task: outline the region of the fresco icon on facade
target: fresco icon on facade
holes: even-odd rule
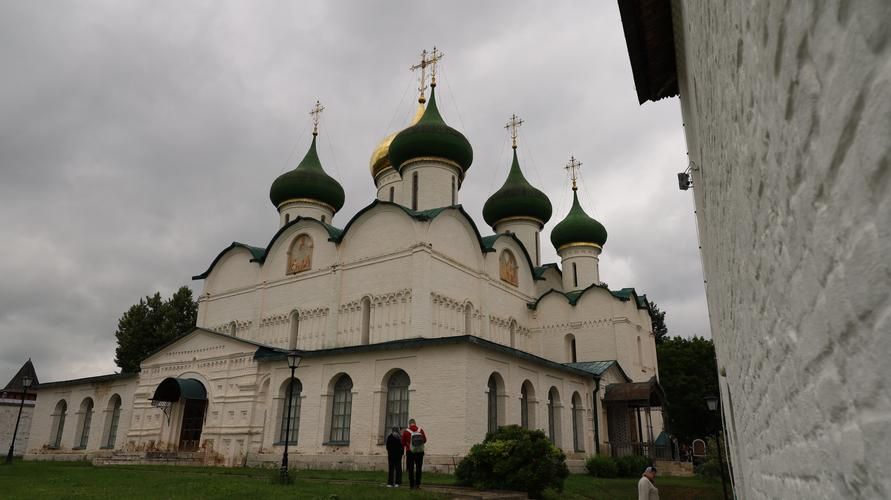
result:
[[[301,234],[296,237],[292,245],[289,253],[288,266],[288,274],[295,274],[307,270],[311,268],[313,245],[312,239],[307,234]]]

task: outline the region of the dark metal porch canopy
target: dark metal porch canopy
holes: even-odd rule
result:
[[[645,382],[621,383],[611,384],[606,387],[604,398],[604,403],[621,403],[633,407],[661,407],[666,404],[666,400],[664,392],[658,381],[654,377]]]
[[[163,401],[172,403],[177,402],[181,399],[202,400],[207,400],[207,395],[206,390],[202,383],[194,379],[174,378],[170,377],[163,380],[158,386],[154,394],[150,400],[154,402]]]

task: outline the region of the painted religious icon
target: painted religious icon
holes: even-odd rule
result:
[[[515,257],[511,252],[505,250],[501,252],[499,261],[500,269],[500,278],[504,281],[516,286],[518,285],[518,266]]]
[[[305,234],[298,235],[292,244],[288,257],[288,274],[292,274],[311,269],[312,261],[313,243],[311,238]]]

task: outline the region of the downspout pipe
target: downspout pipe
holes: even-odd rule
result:
[[[595,450],[596,455],[600,455],[599,419],[598,394],[600,387],[600,378],[595,376],[594,378],[595,384],[595,389],[593,393],[593,422],[594,428]]]

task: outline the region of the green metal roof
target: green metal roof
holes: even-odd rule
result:
[[[607,232],[605,228],[601,223],[587,215],[580,205],[576,189],[573,192],[573,204],[567,216],[559,223],[552,230],[550,238],[553,246],[557,249],[566,244],[579,242],[594,243],[602,247],[607,240]]]
[[[541,266],[534,268],[533,273],[535,280],[543,280],[545,272],[549,269],[554,269],[558,273],[562,275],[562,273],[559,267],[556,263],[548,263]]]
[[[42,383],[31,388],[33,389],[45,389],[49,388],[83,384],[104,382],[137,377],[138,373],[125,373],[109,374],[97,376],[66,380]]]
[[[457,163],[462,168],[462,177],[473,161],[473,151],[471,145],[464,135],[447,125],[440,115],[436,103],[434,86],[431,90],[430,100],[422,117],[417,123],[399,132],[393,140],[389,148],[389,159],[392,166],[400,172],[404,163],[414,158],[427,157],[434,157],[443,158]]]
[[[497,222],[510,217],[531,217],[545,224],[552,216],[552,207],[550,201],[544,193],[531,185],[524,176],[518,163],[516,146],[514,147],[512,163],[506,181],[485,203],[483,210],[483,216],[487,224],[494,228]]]
[[[214,267],[225,254],[231,250],[236,248],[245,249],[252,255],[251,261],[261,261],[265,256],[265,249],[237,242],[233,242],[218,254],[207,269],[207,270],[200,274],[192,277],[193,280],[198,280],[207,278]]]
[[[535,310],[537,306],[547,295],[554,294],[559,294],[566,298],[570,305],[575,306],[584,294],[590,290],[595,289],[602,289],[618,299],[623,301],[634,300],[635,304],[638,309],[649,309],[649,305],[645,295],[638,295],[634,288],[624,288],[618,291],[610,290],[605,284],[593,284],[584,289],[564,292],[553,288],[544,293],[534,302],[526,304],[529,309]]]
[[[311,145],[305,156],[295,169],[285,173],[276,178],[270,189],[270,199],[275,207],[288,200],[305,198],[319,201],[331,206],[335,212],[341,209],[345,200],[345,194],[341,185],[326,173],[323,169],[316,150],[316,137],[314,133]]]
[[[462,335],[447,337],[425,338],[420,337],[409,339],[404,339],[365,345],[358,345],[343,347],[314,350],[298,351],[303,358],[314,358],[355,353],[387,351],[465,343],[481,347],[486,349],[511,355],[555,369],[576,375],[591,377],[591,373],[587,371],[543,358],[527,352],[470,335]],[[258,361],[274,361],[285,360],[288,350],[268,346],[259,348],[253,357]]]
[[[625,378],[630,381],[630,379],[616,360],[607,360],[603,361],[592,361],[584,362],[566,363],[566,365],[575,368],[588,372],[599,378],[612,366],[616,366]]]

